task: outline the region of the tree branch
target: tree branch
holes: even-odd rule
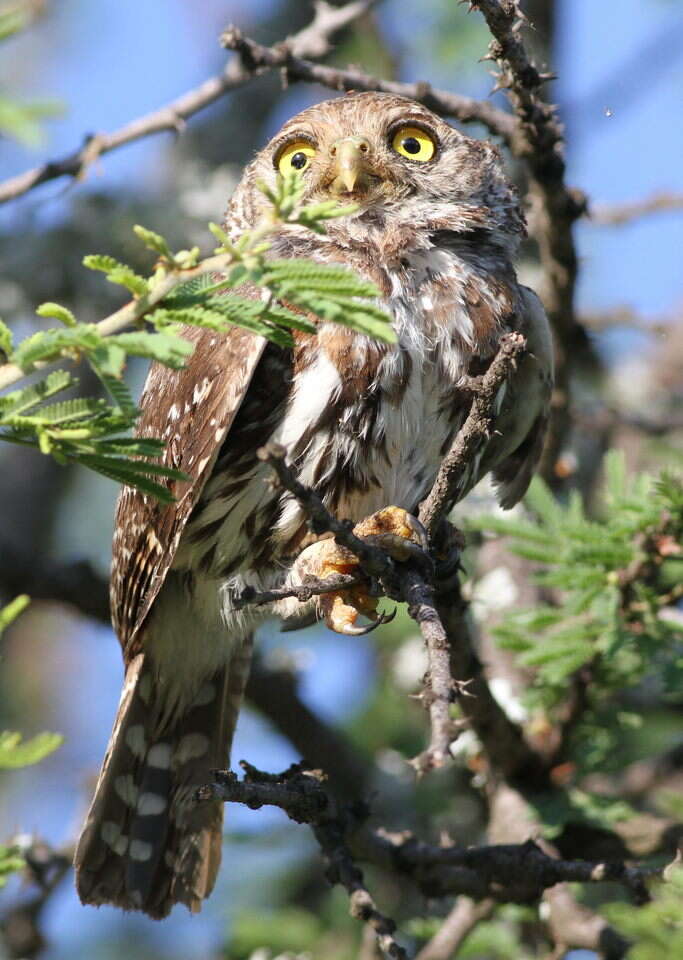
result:
[[[638,219],[644,218],[654,214],[673,212],[683,209],[683,194],[679,194],[665,191],[657,191],[650,196],[634,202],[614,205],[603,204],[592,206],[588,212],[589,221],[599,226],[620,226]]]
[[[356,68],[338,69],[304,60],[288,44],[266,47],[244,36],[237,28],[231,27],[222,36],[223,45],[239,53],[244,66],[258,71],[280,68],[287,80],[317,83],[337,91],[375,91],[397,94],[417,101],[441,115],[454,118],[463,123],[480,123],[514,149],[517,139],[515,118],[485,101],[446,91],[434,89],[426,82],[410,83],[383,80],[367,74]]]
[[[351,915],[367,924],[374,930],[378,945],[384,956],[398,960],[407,960],[406,952],[394,937],[396,923],[379,911],[365,884],[362,873],[356,864],[347,843],[349,819],[339,808],[335,800],[322,786],[323,775],[318,771],[304,771],[301,765],[294,765],[280,775],[265,774],[246,762],[240,761],[246,777],[240,782],[234,773],[218,771],[217,781],[197,791],[198,802],[212,797],[244,803],[254,810],[265,804],[276,806],[285,811],[297,822],[310,824],[327,863],[326,876],[330,883],[344,886],[349,896]]]
[[[531,62],[521,39],[521,28],[526,21],[518,0],[472,0],[469,7],[482,13],[493,36],[488,55],[498,66],[496,89],[505,89],[518,122],[513,152],[524,160],[529,174],[529,195],[531,203],[530,229],[538,244],[544,279],[542,298],[556,335],[556,387],[552,420],[542,467],[545,478],[553,485],[557,482],[554,466],[570,429],[569,398],[572,371],[581,361],[595,367],[597,361],[586,332],[576,318],[574,299],[578,263],[573,236],[573,224],[586,210],[586,197],[580,192],[566,186],[563,129],[556,106],[545,102],[540,93],[540,86],[552,76],[540,73]]]
[[[111,133],[88,135],[83,146],[60,158],[46,163],[0,183],[0,204],[15,199],[43,183],[65,176],[82,180],[90,167],[99,157],[128,144],[162,132],[180,132],[189,118],[231,91],[246,84],[274,67],[266,65],[246,67],[242,58],[231,61],[222,72],[156,110],[134,120]],[[333,7],[321,0],[317,0],[314,6],[314,17],[310,24],[281,44],[281,57],[286,49],[300,57],[320,57],[329,51],[332,36],[368,11],[377,0],[354,0],[341,7]]]
[[[518,333],[510,333],[501,338],[498,351],[485,374],[481,377],[472,379],[464,385],[472,398],[471,407],[467,419],[455,439],[448,454],[442,462],[432,489],[424,502],[420,505],[419,518],[430,535],[434,535],[439,524],[452,508],[457,496],[465,469],[472,461],[480,446],[490,438],[495,419],[495,402],[500,388],[512,371],[526,347],[525,337]]]
[[[495,902],[489,898],[483,900],[479,903],[468,897],[461,896],[457,898],[455,905],[446,918],[437,932],[432,938],[417,954],[415,960],[449,960],[457,955],[457,951],[470,933],[481,921],[488,918],[494,910]]]
[[[347,844],[350,856],[409,875],[426,896],[466,894],[478,900],[489,897],[497,902],[532,903],[547,889],[563,882],[601,883],[616,882],[625,887],[639,903],[649,899],[646,881],[661,876],[665,868],[634,867],[621,862],[567,861],[548,855],[533,841],[465,847],[454,845],[438,846],[421,842],[410,834],[394,835],[367,827],[365,822],[369,813],[366,807],[341,807],[325,786],[322,773],[294,765],[282,774],[264,774],[242,761],[246,776],[241,782],[232,771],[219,771],[212,783],[198,789],[197,803],[213,798],[242,803],[255,810],[265,805],[276,806],[295,822],[308,824],[315,828],[331,829]]]

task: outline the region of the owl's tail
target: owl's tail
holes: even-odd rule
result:
[[[229,662],[204,681],[190,704],[170,715],[145,654],[139,654],[129,665],[115,723],[88,816],[75,853],[76,886],[82,902],[95,905],[111,904],[127,910],[140,910],[157,919],[165,918],[175,903],[182,903],[195,913],[213,888],[221,858],[223,803],[216,801],[194,802],[196,787],[211,781],[211,769],[225,768],[248,670],[251,647],[246,639]]]

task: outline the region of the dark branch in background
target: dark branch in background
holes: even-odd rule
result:
[[[0,915],[0,929],[9,957],[18,960],[31,960],[41,955],[46,947],[45,940],[41,931],[43,911],[47,906],[54,892],[71,867],[73,859],[73,849],[56,850],[39,840],[35,840],[21,854],[26,864],[23,872],[25,879],[32,887],[32,892]]]
[[[461,896],[457,900],[455,905],[431,940],[422,948],[416,956],[416,960],[449,960],[457,955],[458,950],[471,931],[483,920],[488,918],[494,910],[495,902],[489,898],[483,900],[479,903],[465,896]]]
[[[442,115],[454,118],[463,123],[482,123],[491,134],[501,137],[512,149],[516,141],[516,125],[513,117],[490,103],[447,91],[435,90],[426,82],[406,83],[384,80],[367,74],[356,68],[338,69],[301,59],[286,44],[266,47],[246,37],[236,27],[229,27],[222,36],[222,43],[226,48],[234,50],[240,55],[244,69],[256,71],[279,68],[287,81],[301,81],[320,84],[338,91],[374,91],[391,93],[411,98]]]
[[[97,621],[110,622],[108,587],[107,583],[86,560],[65,564],[52,562],[43,556],[38,560],[34,554],[29,554],[7,542],[0,540],[0,594],[8,599],[21,593],[26,593],[34,600],[54,600],[71,605],[85,615]]]
[[[620,226],[654,214],[673,212],[683,209],[683,194],[672,193],[664,191],[659,191],[639,201],[615,205],[600,205],[592,206],[588,212],[590,221],[600,226]]]

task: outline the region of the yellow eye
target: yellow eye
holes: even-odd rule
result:
[[[427,162],[434,156],[436,145],[434,138],[422,129],[411,126],[403,126],[397,130],[393,137],[392,146],[397,153],[410,159],[420,162]]]
[[[316,153],[315,149],[308,141],[300,140],[291,143],[284,147],[277,160],[277,167],[280,173],[284,175],[296,171],[303,171],[308,165],[311,159]]]

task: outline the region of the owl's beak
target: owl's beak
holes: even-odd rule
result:
[[[329,187],[334,194],[351,193],[359,186],[363,184],[367,170],[366,163],[366,158],[369,151],[369,143],[363,136],[352,136],[339,139],[331,146],[332,164],[331,170],[333,178]]]

